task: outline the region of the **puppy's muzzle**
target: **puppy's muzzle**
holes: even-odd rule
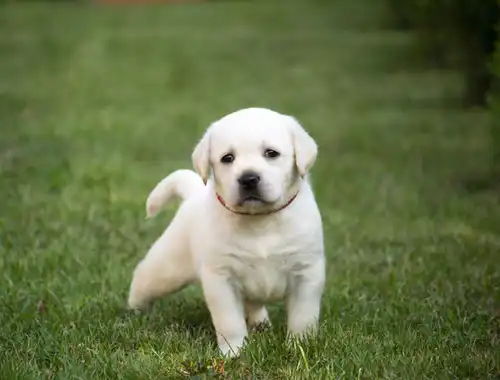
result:
[[[256,172],[247,171],[242,174],[238,179],[239,186],[240,200],[240,204],[257,201],[262,202],[264,201],[261,196],[259,186],[260,181],[260,177]]]
[[[241,188],[242,189],[248,191],[252,191],[256,190],[260,181],[260,177],[257,173],[253,172],[245,172],[238,178],[238,182]]]

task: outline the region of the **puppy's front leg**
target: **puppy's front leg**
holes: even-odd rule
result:
[[[302,337],[310,333],[316,332],[319,319],[321,300],[324,287],[325,277],[325,271],[324,260],[319,260],[316,264],[305,270],[305,272],[294,277],[292,286],[286,300],[287,307],[288,329],[289,336]]]
[[[237,357],[247,335],[247,328],[245,318],[243,301],[240,296],[226,277],[207,270],[202,273],[201,278],[202,282],[204,297],[212,317],[212,321],[216,331],[219,348],[223,354],[232,357]]]

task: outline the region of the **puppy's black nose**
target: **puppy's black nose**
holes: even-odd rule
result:
[[[238,181],[241,186],[246,189],[255,189],[257,186],[260,180],[260,178],[258,174],[251,172],[247,172],[238,178]]]

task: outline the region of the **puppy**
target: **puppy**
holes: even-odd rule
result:
[[[316,331],[325,279],[325,261],[321,217],[307,175],[317,156],[317,144],[294,118],[267,109],[249,108],[227,115],[210,126],[193,151],[192,160],[197,173],[189,170],[178,170],[163,179],[149,195],[146,206],[148,218],[155,215],[174,194],[184,199],[175,216],[166,230],[135,269],[128,302],[130,308],[138,310],[146,307],[155,299],[178,290],[189,284],[200,283],[217,335],[218,346],[224,355],[236,356],[243,345],[249,329],[261,323],[269,323],[265,303],[282,299],[286,301],[288,333],[292,336],[302,336]]]

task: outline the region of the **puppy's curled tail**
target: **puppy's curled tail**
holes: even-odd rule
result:
[[[146,210],[147,218],[151,218],[155,216],[170,199],[175,196],[178,196],[184,200],[188,199],[203,189],[205,186],[200,176],[191,170],[182,169],[173,172],[158,183],[148,196],[146,203]]]

